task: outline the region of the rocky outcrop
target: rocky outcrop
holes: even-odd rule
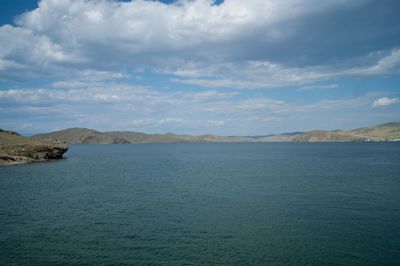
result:
[[[2,130],[0,133],[0,165],[9,165],[25,163],[32,162],[40,162],[47,161],[53,159],[58,159],[62,158],[63,154],[68,150],[67,144],[59,141],[47,140],[32,140],[28,138],[21,136],[14,132],[10,131]]]
[[[65,143],[57,142],[49,143],[44,145],[38,144],[25,144],[8,146],[0,145],[0,165],[9,165],[25,163],[32,162],[40,162],[47,161],[53,159],[60,159],[63,155],[68,149],[67,145]]]

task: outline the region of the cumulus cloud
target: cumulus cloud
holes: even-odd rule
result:
[[[65,127],[82,125],[100,129],[125,129],[152,132],[184,132],[184,128],[199,133],[215,128],[238,134],[238,128],[260,133],[271,132],[273,125],[287,120],[287,129],[306,122],[320,115],[323,122],[327,120],[323,113],[370,109],[372,101],[389,94],[368,95],[345,99],[326,89],[334,89],[340,84],[338,91],[346,89],[343,80],[355,77],[370,78],[400,75],[400,29],[397,22],[400,6],[394,1],[339,0],[335,1],[305,0],[227,0],[218,4],[208,0],[180,0],[167,4],[159,1],[75,0],[41,0],[37,9],[29,11],[17,17],[14,25],[0,25],[0,123],[5,126],[20,124],[46,124],[51,131],[62,121]],[[291,90],[292,96],[261,88],[298,87],[298,91]],[[326,96],[296,99],[300,91],[313,90],[313,94],[322,94],[323,89]],[[375,107],[398,101],[394,93],[394,97],[376,101]],[[285,93],[291,88],[280,88]]]
[[[328,1],[306,0],[273,1],[257,0],[229,0],[217,5],[208,0],[183,0],[167,4],[156,1],[143,1],[121,2],[109,0],[41,0],[38,8],[20,15],[16,21],[16,26],[6,25],[0,27],[0,80],[21,80],[42,78],[51,75],[55,78],[77,75],[83,71],[96,75],[100,73],[122,73],[121,69],[159,71],[177,76],[173,81],[207,87],[258,88],[305,84],[342,75],[373,75],[399,73],[399,50],[393,50],[390,56],[383,55],[374,61],[369,61],[357,67],[343,67],[343,61],[338,65],[322,64],[323,58],[340,57],[350,62],[361,54],[340,54],[343,49],[328,49],[330,44],[326,43],[325,49],[316,48],[324,43],[309,43],[309,34],[313,34],[313,40],[325,40],[326,31],[314,25],[324,25],[325,17],[335,17],[343,11],[356,15],[358,9],[372,4],[367,1]],[[355,35],[346,39],[347,43],[360,43],[357,33],[361,31],[349,25],[347,29]],[[379,44],[369,41],[369,50],[359,48],[355,50],[368,54],[380,49]],[[366,30],[373,19],[366,20]],[[335,50],[336,55],[328,54],[330,50]],[[329,43],[337,43],[341,36]],[[381,31],[374,40],[387,31]],[[383,8],[377,5],[376,10]]]
[[[400,103],[400,99],[396,98],[393,98],[384,97],[377,99],[373,102],[372,107],[376,107],[387,106]]]
[[[127,48],[127,52],[133,54],[141,52],[169,50],[188,47],[205,43],[230,41],[246,36],[246,30],[254,31],[255,29],[264,28],[264,38],[272,39],[283,38],[285,33],[276,27],[280,23],[310,14],[324,12],[325,10],[349,5],[349,1],[338,1],[332,2],[312,0],[300,1],[294,0],[282,2],[253,0],[246,1],[234,0],[226,1],[220,5],[215,5],[208,0],[198,0],[192,1],[186,0],[178,1],[172,4],[166,4],[155,1],[135,1],[129,2],[69,0],[42,0],[39,4],[39,8],[33,11],[25,13],[18,18],[17,24],[34,32],[45,34],[55,41],[64,40],[69,47],[76,45],[88,43],[101,45],[111,45],[115,48]]]
[[[0,27],[0,80],[14,79],[19,80],[24,80],[37,78],[47,74],[53,74],[54,71],[59,70],[57,64],[62,62],[67,64],[84,62],[83,60],[73,52],[66,51],[62,45],[53,42],[45,35],[39,35],[34,33],[28,29],[21,27],[15,27],[8,25]]]

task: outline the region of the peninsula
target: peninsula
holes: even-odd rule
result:
[[[9,131],[0,129],[0,166],[6,165],[10,165],[26,163],[31,162],[40,162],[47,161],[53,159],[58,159],[62,158],[63,154],[69,149],[66,143],[54,140],[46,139],[35,139],[22,136],[17,133],[13,131]]]

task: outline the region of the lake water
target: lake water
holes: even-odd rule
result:
[[[65,160],[0,168],[0,265],[105,265],[172,264],[317,265],[400,265],[400,143],[228,143],[204,144],[79,145],[71,145]]]

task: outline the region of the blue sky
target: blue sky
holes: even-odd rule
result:
[[[230,0],[216,2],[208,0],[157,1],[67,0],[3,0],[0,4],[0,127],[29,134],[73,127],[84,127],[102,130],[130,130],[151,133],[163,133],[170,132],[186,134],[255,135],[316,129],[347,129],[400,120],[400,3],[395,0],[340,0],[336,1],[296,0],[279,1],[271,0]]]

